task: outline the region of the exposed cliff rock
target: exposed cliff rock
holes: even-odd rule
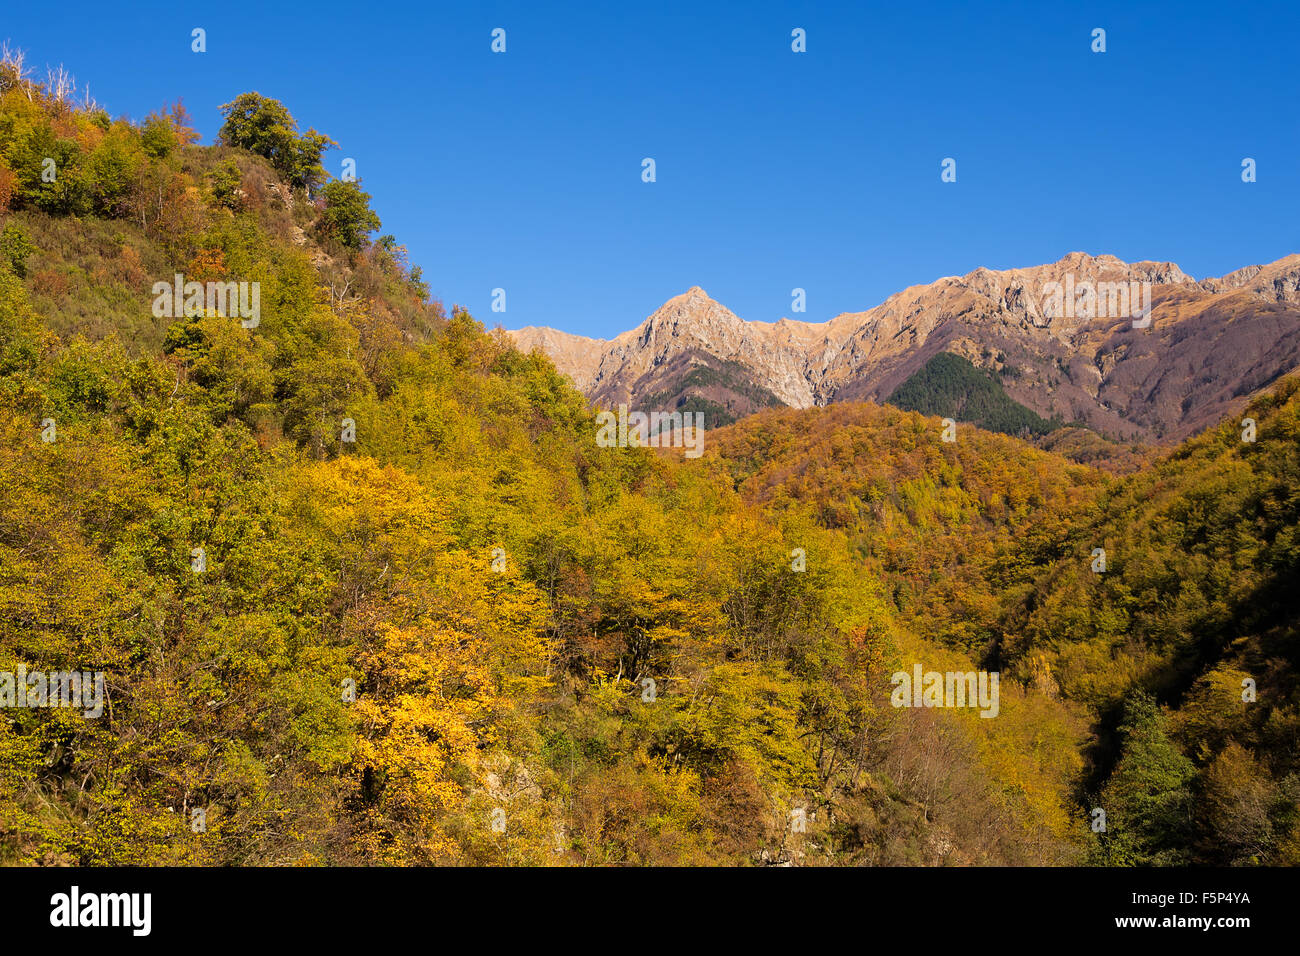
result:
[[[1115,438],[1175,441],[1230,413],[1253,393],[1300,364],[1300,254],[1198,282],[1171,262],[1134,262],[1075,252],[1050,265],[1000,271],[985,269],[904,289],[868,311],[842,314],[824,323],[744,321],[696,287],[671,299],[636,328],[609,340],[591,339],[539,327],[512,333],[522,349],[541,348],[593,400],[605,406],[653,398],[672,407],[704,394],[688,381],[694,368],[728,369],[722,386],[713,374],[714,397],[739,417],[764,405],[763,393],[798,409],[843,400],[882,401],[937,353],[949,350],[999,374],[1010,396],[1040,415],[1078,421]]]

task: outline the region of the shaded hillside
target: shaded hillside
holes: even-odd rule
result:
[[[1137,470],[1153,461],[1159,454],[1159,447],[1133,443],[1122,443],[1110,440],[1081,425],[1066,425],[1051,431],[1035,440],[1036,447],[1058,454],[1074,462],[1091,466],[1116,474],[1127,474]]]
[[[1299,863],[1300,767],[1296,742],[1300,737],[1300,605],[1294,585],[1300,566],[1300,378],[1290,377],[1244,410],[1258,430],[1250,442],[1240,420],[1231,420],[1185,444],[1157,464],[1106,489],[1086,519],[1075,524],[1058,542],[1030,544],[1027,584],[1008,594],[999,656],[1014,672],[1047,674],[1065,693],[1119,723],[1111,749],[1100,754],[1103,787],[1097,799],[1119,806],[1118,822],[1100,848],[1103,859],[1113,862]],[[1156,746],[1187,761],[1160,781],[1158,795],[1142,791],[1143,753]],[[1152,816],[1143,806],[1158,798],[1165,807],[1182,807],[1185,813]],[[1167,707],[1167,716],[1133,703],[1138,691]],[[1105,573],[1093,571],[1094,548],[1106,549]]]
[[[648,394],[640,399],[640,410],[695,412],[703,414],[705,427],[714,428],[729,424],[760,409],[782,404],[773,394],[747,380],[747,369],[733,362],[719,362],[709,356],[688,356],[676,363],[685,367],[678,378],[668,380],[668,386],[662,391]]]

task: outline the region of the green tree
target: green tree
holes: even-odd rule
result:
[[[1107,831],[1101,841],[1103,862],[1112,865],[1175,865],[1186,860],[1191,836],[1191,782],[1196,773],[1193,763],[1173,744],[1165,730],[1166,718],[1152,696],[1138,690],[1127,699],[1118,731],[1121,739],[1121,756],[1102,794],[1101,806],[1107,813]]]
[[[158,114],[152,114],[145,121],[140,132],[141,146],[148,155],[156,159],[164,159],[180,145],[180,139],[172,122],[168,117]]]
[[[376,231],[381,227],[380,219],[370,208],[370,195],[361,190],[358,182],[335,180],[325,185],[321,192],[325,207],[318,222],[318,228],[322,236],[331,238],[350,250],[359,250],[366,243],[369,233]]]
[[[0,232],[0,264],[9,267],[19,278],[26,277],[26,259],[37,251],[25,229],[21,225],[8,222]]]
[[[237,164],[232,160],[226,160],[215,167],[209,174],[209,179],[214,199],[221,206],[233,210],[239,208],[242,176]]]
[[[226,119],[219,133],[219,141],[226,145],[249,150],[270,160],[272,166],[294,186],[305,187],[309,194],[327,177],[320,160],[323,152],[338,143],[312,129],[299,136],[297,123],[283,103],[253,91],[239,95],[234,101],[220,106]]]

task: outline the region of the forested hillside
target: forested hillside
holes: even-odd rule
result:
[[[1035,541],[1055,542],[1108,480],[1104,473],[968,425],[958,425],[955,443],[942,442],[940,420],[886,406],[846,403],[815,409],[759,413],[714,437],[713,445],[720,462],[745,498],[775,511],[806,513],[820,525],[845,532],[865,570],[886,585],[897,614],[916,632],[985,659],[1000,638],[1000,598],[1024,563],[1023,554]]]
[[[0,281],[0,361],[3,365],[0,668],[104,671],[108,703],[98,720],[67,709],[14,709],[0,726],[0,816],[5,861],[56,863],[665,863],[1057,861],[1079,852],[1057,784],[1084,729],[1070,724],[1032,807],[1003,777],[1006,763],[1038,779],[1030,732],[991,745],[978,720],[890,709],[887,678],[905,652],[880,587],[857,566],[840,533],[756,509],[702,469],[643,450],[598,448],[592,411],[542,357],[521,355],[460,310],[444,313],[391,239],[368,239],[377,224],[358,185],[323,180],[318,134],[300,134],[279,103],[244,96],[230,105],[220,147],[197,147],[179,109],[134,124],[70,106],[9,72],[5,80],[0,136],[9,259]],[[151,287],[179,272],[188,280],[260,282],[262,314],[255,327],[199,306],[173,319],[151,314]],[[1036,703],[1008,694],[1002,712],[1029,721]],[[44,154],[59,157],[56,183],[39,178]],[[793,548],[806,554],[807,570],[792,570]]]
[[[1115,808],[1099,855],[1106,863],[1300,863],[1300,674],[1300,604],[1294,587],[1300,568],[1300,379],[1294,375],[1248,406],[1241,421],[1228,421],[1186,443],[1166,459],[1110,487],[1058,541],[1031,543],[1032,578],[1007,594],[998,660],[1013,673],[1043,673],[1070,698],[1087,702],[1100,717],[1104,735],[1093,783],[1100,787],[1099,805]],[[1089,555],[1104,549],[1106,569],[1098,574]]]
[[[1127,480],[968,426],[942,444],[937,420],[874,405],[763,412],[708,438],[706,458],[596,445],[595,412],[547,360],[436,301],[357,183],[329,179],[320,160],[329,138],[298,126],[282,104],[250,92],[226,105],[220,145],[199,146],[180,105],[137,122],[114,118],[29,82],[11,60],[0,75],[0,672],[102,671],[106,702],[101,717],[61,707],[6,707],[0,720],[0,862],[31,864],[1035,864],[1209,860],[1295,861],[1295,641],[1285,583],[1294,573],[1296,423],[1291,385],[1258,404],[1259,440],[1236,446],[1226,425]],[[999,712],[891,707],[890,674],[917,664],[942,670],[1005,667]],[[154,288],[178,275],[199,283],[258,283],[256,321],[198,300],[168,317]],[[1258,680],[1259,702],[1246,711],[1225,698],[1240,670]],[[1116,808],[1105,840],[1087,826],[1094,794]],[[1092,546],[1109,548],[1106,575],[1086,574]]]
[[[1081,809],[1107,811],[1106,831],[1096,833],[1088,859],[1109,864],[1296,864],[1300,797],[1300,688],[1297,683],[1297,526],[1300,522],[1300,378],[1292,376],[1249,406],[1242,421],[1226,422],[1137,473],[1120,480],[963,425],[955,443],[939,443],[940,422],[871,405],[761,414],[729,429],[714,443],[719,462],[745,498],[784,513],[804,513],[824,527],[842,529],[872,575],[885,583],[899,624],[919,635],[968,652],[984,665],[1049,698],[1086,705],[1096,735],[1073,798]]]
[[[971,423],[984,429],[1022,437],[1043,435],[1060,426],[1060,422],[1045,419],[1009,397],[993,372],[977,368],[965,357],[940,351],[887,397],[887,402],[900,408]]]

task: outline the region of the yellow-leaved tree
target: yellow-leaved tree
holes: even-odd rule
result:
[[[295,508],[307,539],[333,549],[325,563],[339,571],[337,598],[345,603],[342,638],[355,646],[355,711],[358,745],[347,772],[345,801],[355,810],[357,846],[372,860],[398,864],[454,862],[527,862],[553,852],[554,832],[534,769],[519,758],[529,741],[524,712],[549,683],[550,648],[544,635],[545,603],[535,587],[509,570],[495,571],[490,555],[450,549],[451,538],[444,532],[446,504],[431,498],[413,476],[365,458],[342,458],[298,471],[293,482]]]

